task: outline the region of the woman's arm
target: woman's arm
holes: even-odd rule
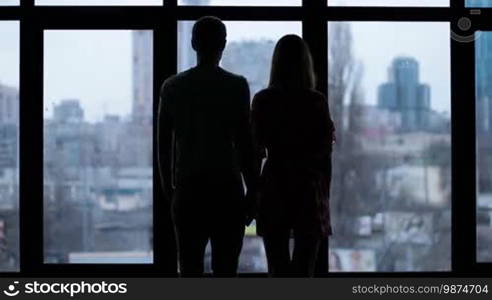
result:
[[[266,157],[265,136],[264,118],[261,105],[262,99],[261,94],[256,94],[253,100],[252,105],[251,121],[252,127],[253,138],[256,154],[257,161],[256,162],[258,170],[261,170],[263,159],[267,158]]]
[[[322,96],[323,100],[319,102],[320,108],[319,106],[320,117],[319,115],[320,123],[319,127],[320,129],[320,137],[319,135],[320,147],[319,158],[322,165],[322,169],[326,182],[328,188],[331,182],[332,165],[331,158],[333,147],[335,140],[335,131],[334,124],[331,118],[328,101],[324,96]]]

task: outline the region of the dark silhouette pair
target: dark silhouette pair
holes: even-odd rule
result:
[[[267,256],[269,273],[273,276],[312,276],[320,241],[325,236],[331,233],[328,202],[331,167],[331,150],[334,130],[325,96],[314,90],[313,64],[308,47],[300,37],[289,35],[282,38],[275,48],[269,87],[255,95],[251,110],[249,87],[245,78],[225,71],[219,65],[226,42],[226,26],[216,17],[203,17],[193,26],[192,45],[197,54],[197,66],[166,80],[162,86],[158,127],[159,165],[165,196],[170,202],[177,240],[181,276],[196,277],[203,275],[205,245],[210,241],[212,249],[212,268],[214,276],[229,277],[236,275],[245,228],[256,217],[258,234],[263,236]],[[293,233],[295,243],[293,255],[289,254],[289,241]]]

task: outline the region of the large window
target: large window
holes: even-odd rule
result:
[[[0,66],[0,110],[0,271],[13,271],[18,270],[19,264],[19,218],[18,214],[19,184],[19,137],[19,22],[9,21],[0,21]]]
[[[492,254],[492,148],[491,69],[492,0],[66,0],[0,0],[0,272],[21,270],[21,275],[57,276],[61,270],[74,277],[109,276],[127,270],[150,276],[179,274],[178,255],[169,202],[163,201],[155,151],[159,88],[165,79],[196,64],[190,40],[193,21],[208,14],[224,19],[228,28],[228,43],[221,63],[223,68],[246,77],[253,95],[267,86],[273,49],[279,38],[288,33],[302,34],[312,51],[319,91],[327,96],[336,128],[330,205],[334,235],[321,243],[322,253],[316,267],[320,273],[333,272],[398,272],[443,271],[459,275],[491,270]],[[240,262],[240,272],[264,273],[267,269],[264,247],[253,223],[247,230]],[[210,253],[207,249],[206,269],[210,271]]]
[[[331,199],[333,224],[335,233],[330,242],[330,271],[434,271],[451,270],[451,197],[450,62],[449,23],[343,22],[330,22],[328,26],[329,34],[328,93],[332,115],[336,125],[336,141],[333,159],[333,174]]]
[[[152,215],[153,185],[152,116],[153,102],[152,81],[153,31],[99,31],[51,30],[44,33],[44,190],[44,244],[45,262],[52,263],[152,263]]]
[[[269,73],[273,51],[276,41],[286,34],[294,34],[301,35],[301,23],[297,22],[241,22],[226,22],[228,42],[220,65],[227,70],[245,76],[249,84],[252,97],[262,89],[267,87],[269,79]],[[240,272],[263,272],[267,270],[265,254],[262,239],[256,235],[256,227],[254,224],[246,229],[246,235],[240,260]],[[194,22],[180,22],[178,27],[179,32],[178,41],[178,68],[180,72],[196,65],[196,55],[191,46],[191,33]],[[207,248],[207,261],[208,271],[210,271],[210,248]]]
[[[263,0],[178,0],[178,5],[191,5],[204,6],[208,5],[227,6],[286,6],[300,6],[303,0],[271,0],[267,1]]]
[[[476,51],[476,120],[477,142],[477,187],[478,191],[477,198],[477,260],[481,262],[492,262],[492,174],[491,170],[492,160],[492,59],[492,32],[477,32]]]
[[[420,7],[425,6],[449,6],[449,0],[328,0],[328,5],[333,6],[410,6]]]
[[[35,0],[36,5],[60,5],[88,6],[92,6],[96,5],[98,6],[119,5],[137,5],[141,6],[146,5],[162,5],[164,0]]]
[[[492,7],[492,1],[490,0],[466,0],[466,6],[471,7]]]

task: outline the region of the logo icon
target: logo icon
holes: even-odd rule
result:
[[[468,17],[461,17],[457,22],[457,30],[455,31],[451,30],[451,38],[456,41],[462,43],[467,43],[472,42],[479,38],[481,31],[475,31],[472,27],[472,20]],[[470,9],[470,15],[472,16],[477,15],[481,15],[481,9]]]
[[[21,292],[18,290],[16,290],[16,285],[19,284],[19,281],[14,281],[14,284],[10,284],[7,289],[3,291],[4,294],[10,297],[12,297],[16,296]]]

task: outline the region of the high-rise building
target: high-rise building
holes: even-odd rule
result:
[[[65,99],[67,100],[62,100],[60,104],[54,106],[54,121],[60,123],[81,123],[84,119],[84,112],[80,104],[79,100],[75,99]]]
[[[18,128],[19,128],[16,124],[6,123],[2,123],[0,126],[0,170],[4,172],[4,168],[9,168],[13,169],[18,167]]]
[[[492,132],[492,34],[484,32],[478,36],[476,43],[476,64],[477,68],[476,75],[476,94],[477,116],[477,130],[480,132]]]
[[[401,130],[406,131],[420,131],[429,129],[429,124],[431,111],[430,104],[430,87],[426,84],[419,83],[419,63],[414,58],[408,57],[396,57],[393,61],[388,71],[388,82],[379,86],[378,93],[378,108],[385,109],[395,112],[399,112],[401,116]]]
[[[19,95],[18,90],[12,87],[7,86],[0,84],[0,124],[18,124],[19,120]]]
[[[490,7],[492,6],[492,2],[489,0],[466,0],[466,5],[469,7]]]
[[[133,53],[132,57],[133,61],[133,99],[132,118],[134,122],[145,124],[152,124],[153,116],[153,35],[152,31],[135,30],[137,31],[133,31]]]

